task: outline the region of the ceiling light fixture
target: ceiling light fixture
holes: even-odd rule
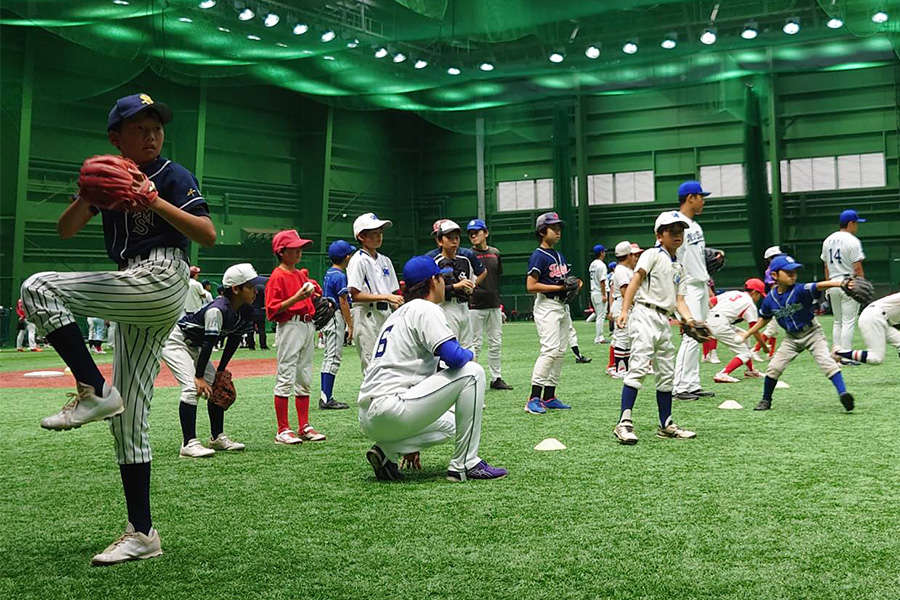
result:
[[[800,30],[799,17],[789,17],[786,21],[783,27],[783,32],[789,35],[793,35],[797,34]]]
[[[113,4],[119,5],[122,6],[128,6],[130,3],[126,0],[113,0]]]
[[[327,43],[332,41],[336,38],[336,34],[333,30],[329,29],[322,33],[321,38],[320,38],[322,42]]]
[[[495,67],[494,66],[491,62],[484,62],[479,65],[479,69],[484,72],[489,72],[493,71]]]
[[[636,41],[628,41],[623,45],[622,49],[624,53],[631,55],[635,54],[638,50],[638,46]]]
[[[248,21],[254,18],[255,14],[253,10],[247,7],[240,11],[238,15],[239,20],[244,21]]]
[[[414,64],[414,68],[417,69],[422,69],[428,66],[428,62],[426,60],[422,59],[418,59]]]
[[[713,27],[708,27],[703,33],[700,37],[700,41],[705,45],[710,45],[714,44],[717,40],[717,30]]]
[[[874,23],[878,24],[882,24],[888,21],[889,17],[887,13],[883,11],[879,11],[872,16],[871,19]]]
[[[748,21],[744,26],[744,28],[741,34],[741,37],[746,40],[751,40],[757,38],[759,34],[758,25],[756,21]]]
[[[352,49],[358,47],[359,43],[358,39],[355,38],[350,40],[347,43],[347,47]]]
[[[674,49],[677,45],[677,33],[673,32],[666,35],[665,39],[661,43],[661,47],[665,49]]]
[[[375,58],[381,59],[382,58],[386,57],[388,54],[388,50],[384,47],[381,47],[377,48],[374,54]]]
[[[599,42],[598,44],[594,44],[588,47],[585,51],[585,56],[590,59],[596,59],[600,57],[601,53],[601,48]]]
[[[187,17],[181,17],[178,19],[180,22],[187,23],[192,23],[193,21],[193,20]]]
[[[217,26],[218,31],[226,33],[230,33],[231,30],[225,27],[219,26],[218,28]]]
[[[401,52],[397,52],[394,56],[392,60],[393,60],[393,62],[398,64],[403,62],[407,60],[407,56]]]
[[[208,9],[212,8],[217,4],[216,0],[203,0],[199,3],[199,7],[202,9]]]
[[[252,35],[248,35],[247,38],[249,40],[255,41],[259,41],[262,39],[258,36],[254,35],[250,34]]]
[[[842,27],[845,23],[840,19],[835,17],[826,22],[826,26],[831,29],[838,29]]]
[[[294,27],[292,31],[294,35],[301,35],[305,34],[308,30],[308,26],[304,23],[297,23]]]
[[[280,16],[274,13],[268,13],[264,19],[264,27],[270,28],[276,26],[280,21]]]
[[[554,51],[549,55],[548,59],[553,63],[557,64],[562,63],[565,59],[565,53],[563,49],[559,49]]]
[[[456,76],[461,74],[461,70],[459,68],[455,67],[450,67],[446,70],[449,75]]]

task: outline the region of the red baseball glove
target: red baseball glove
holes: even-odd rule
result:
[[[98,208],[109,210],[137,212],[145,210],[156,201],[158,194],[154,184],[140,171],[135,163],[129,159],[121,156],[107,155],[99,155],[86,159],[81,168],[79,179],[79,196],[90,204]]]

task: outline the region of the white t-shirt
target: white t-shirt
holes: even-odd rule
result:
[[[445,313],[438,305],[423,299],[416,299],[402,305],[387,318],[380,332],[378,341],[361,385],[358,400],[403,393],[424,379],[436,373],[439,360],[435,353],[438,347],[455,336],[447,324]]]
[[[820,257],[828,269],[830,280],[841,279],[854,274],[854,263],[866,259],[860,240],[850,232],[844,231],[837,231],[829,236],[824,240]]]
[[[635,272],[643,270],[645,274],[642,282],[635,295],[635,301],[653,305],[674,314],[676,309],[676,295],[686,295],[686,284],[683,265],[675,258],[670,257],[667,251],[659,245],[645,251],[641,256],[635,268]]]
[[[206,292],[201,283],[195,279],[189,279],[188,284],[188,291],[186,295],[185,306],[185,313],[193,313],[197,311],[205,305],[205,296]]]
[[[890,325],[897,325],[900,321],[900,293],[895,293],[879,299],[870,304],[870,308],[874,306],[876,310],[886,313],[886,317]]]
[[[375,259],[366,250],[360,249],[352,255],[347,267],[348,288],[352,288],[364,293],[375,294],[392,294],[400,288],[391,260],[386,256],[379,253]]]
[[[679,212],[683,219],[691,225],[684,232],[684,243],[676,250],[676,257],[683,266],[687,283],[701,283],[705,286],[709,280],[709,276],[706,267],[705,249],[706,249],[704,234],[701,225]]]
[[[759,319],[757,307],[752,298],[748,293],[741,291],[730,291],[717,295],[717,305],[710,308],[709,312],[713,315],[718,315],[729,322],[744,320],[751,324],[755,323]]]
[[[591,286],[591,293],[602,293],[601,287],[604,282],[605,284],[608,268],[604,261],[596,259],[590,264],[589,270]]]
[[[613,304],[611,308],[611,315],[615,318],[621,313],[623,298],[622,286],[627,287],[634,275],[634,270],[623,264],[618,264],[614,270],[611,283],[612,289]]]

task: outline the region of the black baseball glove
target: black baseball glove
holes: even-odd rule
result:
[[[565,289],[561,296],[565,303],[572,303],[578,296],[581,286],[579,279],[572,275],[567,275],[564,279],[562,283],[565,287]]]
[[[320,330],[327,326],[333,320],[336,310],[334,305],[329,299],[324,296],[317,296],[313,301],[315,312],[313,318],[313,322],[317,330]]]
[[[724,251],[714,248],[705,248],[705,261],[708,275],[712,275],[722,269],[725,263],[725,255]]]
[[[855,276],[844,279],[841,285],[841,289],[848,295],[859,303],[864,307],[871,303],[874,299],[874,288],[870,281],[862,277]]]

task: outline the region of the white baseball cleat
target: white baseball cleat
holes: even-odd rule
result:
[[[279,432],[275,437],[275,442],[279,444],[293,445],[294,444],[301,444],[303,441],[295,432],[289,429]]]
[[[713,378],[714,382],[719,383],[739,383],[740,380],[728,374],[723,371],[719,371]]]
[[[618,442],[625,445],[633,445],[637,443],[638,439],[634,431],[633,423],[630,421],[622,421],[615,426],[613,433]]]
[[[215,454],[215,450],[203,446],[199,439],[193,438],[181,447],[179,455],[182,458],[203,458],[212,456]]]
[[[233,441],[222,432],[217,438],[211,440],[209,447],[218,451],[243,451],[245,448],[245,444]]]
[[[712,349],[709,354],[709,362],[712,364],[720,364],[721,360],[718,358],[716,349]]]
[[[326,441],[326,436],[316,431],[310,424],[306,424],[303,428],[300,434],[301,439],[305,441],[309,442]]]
[[[91,563],[95,566],[108,566],[128,561],[145,559],[155,557],[162,554],[160,538],[156,530],[151,528],[149,534],[145,534],[135,531],[131,523],[129,522],[123,535],[109,546],[101,553],[94,556]]]
[[[752,360],[756,362],[765,362],[768,360],[768,356],[763,354],[759,354],[761,353],[757,351],[754,351],[751,355]]]
[[[696,433],[692,431],[686,430],[681,428],[674,423],[670,423],[665,427],[659,427],[657,430],[657,437],[675,439],[691,439],[696,437]]]
[[[67,430],[80,427],[87,423],[107,419],[124,412],[124,403],[117,389],[104,383],[104,393],[103,397],[97,396],[92,385],[76,382],[77,393],[70,393],[66,395],[72,399],[57,413],[42,419],[40,427],[51,430]]]

